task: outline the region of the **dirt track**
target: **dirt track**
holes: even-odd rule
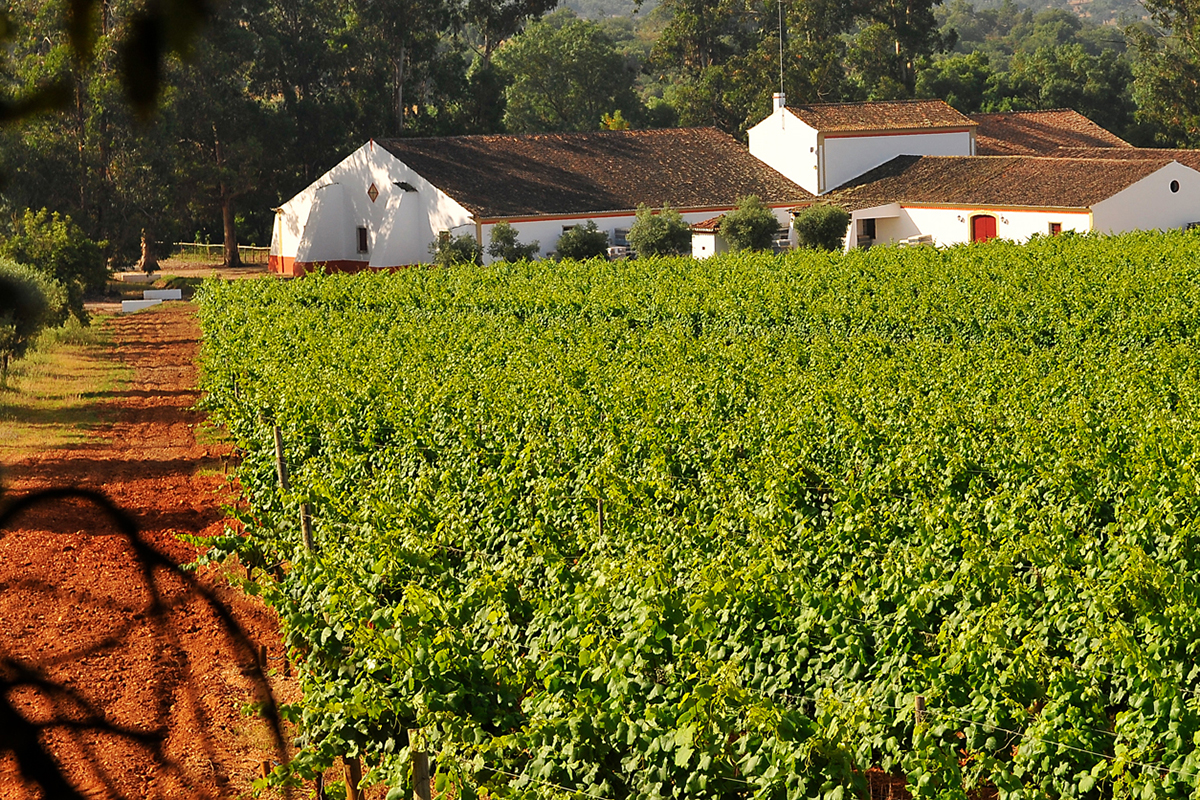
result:
[[[0,754],[17,745],[3,715],[12,711],[44,727],[39,740],[81,795],[91,798],[227,798],[245,795],[263,760],[278,759],[266,724],[241,712],[254,697],[257,674],[254,655],[260,642],[270,647],[268,664],[274,671],[284,664],[272,614],[263,606],[225,588],[219,578],[202,577],[200,582],[222,598],[253,641],[240,644],[230,635],[210,603],[169,570],[140,568],[131,545],[96,507],[79,500],[60,500],[23,511],[0,541],[0,674],[6,681],[0,701]],[[110,423],[90,443],[47,452],[8,467],[3,476],[6,498],[13,499],[41,489],[71,487],[99,490],[131,514],[145,541],[177,563],[190,561],[196,551],[176,538],[180,534],[209,534],[221,531],[225,490],[221,447],[197,443],[195,433],[202,416],[195,411],[198,327],[192,305],[179,303],[108,321],[118,356],[132,371],[129,387],[97,402],[111,403]],[[43,797],[20,773],[12,754],[0,759],[0,799]],[[167,613],[154,615],[153,593],[158,592]]]

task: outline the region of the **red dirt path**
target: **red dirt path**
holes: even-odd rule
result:
[[[224,586],[220,576],[204,575],[199,581],[222,599],[254,643],[249,647],[234,641],[209,602],[166,569],[144,575],[129,544],[94,506],[72,500],[39,505],[20,514],[0,540],[0,657],[1,697],[30,722],[49,724],[39,739],[81,795],[90,798],[231,798],[247,795],[262,761],[279,759],[265,723],[241,711],[254,698],[257,675],[254,653],[260,643],[269,646],[269,667],[276,670],[284,664],[275,621],[267,607]],[[98,489],[131,514],[147,542],[180,564],[192,560],[196,550],[178,540],[178,534],[211,534],[221,531],[226,490],[221,468],[225,447],[197,443],[195,432],[203,417],[191,409],[196,401],[198,327],[192,305],[179,303],[109,320],[117,357],[131,369],[131,384],[104,399],[111,422],[87,444],[52,450],[8,467],[3,477],[8,500],[52,486]],[[17,768],[10,731],[0,730],[0,799],[44,797]],[[11,687],[18,667],[31,668],[55,688]],[[92,728],[69,729],[61,722],[87,720],[130,730],[128,735]],[[157,619],[152,612],[152,587],[158,591],[170,611]]]

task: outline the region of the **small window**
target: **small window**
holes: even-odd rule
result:
[[[874,240],[876,237],[876,218],[865,218],[859,220],[860,226],[859,238],[864,238]]]
[[[1059,222],[1049,222],[1049,234],[1052,236],[1057,236],[1061,234],[1062,230],[1062,224]]]
[[[357,249],[359,253],[368,253],[368,231],[366,227],[361,226],[357,228]]]
[[[1176,193],[1179,191],[1180,185],[1177,180],[1172,180],[1170,183],[1170,190],[1172,193]]]

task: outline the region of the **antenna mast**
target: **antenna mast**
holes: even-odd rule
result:
[[[783,94],[785,90],[784,87],[784,27],[783,0],[778,0],[779,32],[779,56],[780,78],[780,93]]]

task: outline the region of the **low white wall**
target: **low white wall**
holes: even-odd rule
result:
[[[159,300],[182,300],[182,289],[152,289],[150,290],[143,290],[143,299],[148,300],[156,299]]]
[[[160,304],[164,301],[160,299],[145,299],[141,300],[122,300],[122,313],[130,313],[140,311]]]
[[[620,214],[548,219],[520,219],[509,222],[517,231],[519,240],[523,245],[537,240],[540,246],[538,256],[543,257],[556,250],[557,242],[566,227],[586,224],[589,220],[595,221],[598,229],[609,234],[610,244],[616,228],[630,229],[635,219],[634,214]],[[730,209],[706,209],[702,210],[681,210],[680,215],[690,225],[710,219]],[[485,253],[490,240],[490,233],[495,223],[482,224],[482,245],[484,249],[484,263],[490,263],[492,259]],[[786,226],[790,225],[789,206],[772,208],[781,225]]]

